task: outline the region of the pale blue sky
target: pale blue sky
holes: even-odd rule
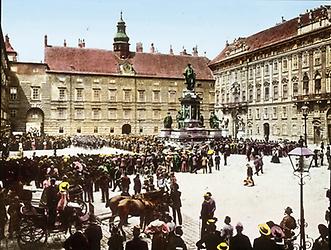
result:
[[[154,0],[22,0],[2,0],[1,20],[3,33],[10,36],[13,47],[19,54],[19,61],[31,61],[38,62],[43,60],[43,35],[48,34],[48,43],[52,45],[62,45],[65,38],[69,47],[76,47],[78,38],[84,38],[86,42],[86,47],[112,50],[113,39],[121,9],[123,13],[123,18],[127,26],[127,33],[130,38],[130,50],[135,52],[136,42],[143,42],[144,52],[148,52],[152,42],[160,53],[168,53],[171,44],[176,55],[183,49],[183,45],[189,53],[196,44],[200,55],[206,52],[206,56],[210,59],[214,59],[224,47],[226,40],[232,41],[234,38],[248,36],[270,27],[281,21],[282,16],[287,20],[295,17],[309,9],[315,8],[321,5],[331,4],[331,1],[286,0]]]

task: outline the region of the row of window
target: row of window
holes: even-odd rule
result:
[[[321,77],[318,70],[315,75],[314,82],[314,94],[320,93],[321,89]],[[216,103],[222,102],[230,102],[230,93],[225,93],[224,89],[221,89],[221,100],[219,100],[219,92],[217,92],[216,97]],[[302,86],[305,95],[309,94],[309,78],[306,72],[303,77]],[[282,85],[282,93],[281,97],[284,99],[290,98],[289,97],[288,83]],[[297,81],[292,83],[292,96],[299,96],[299,84]],[[279,86],[275,84],[272,88],[273,92],[273,99],[275,100],[279,99]],[[264,86],[264,95],[263,100],[268,101],[270,97],[270,86]],[[255,101],[260,103],[261,99],[261,91],[262,91],[261,87],[256,87],[256,96]],[[254,99],[253,90],[251,87],[248,91],[248,101],[252,103]],[[234,94],[234,102],[239,102],[239,97],[240,93],[238,92]],[[246,91],[242,91],[242,101],[245,102],[246,100]]]
[[[271,127],[271,129],[270,134],[274,136],[287,136],[298,137],[304,133],[304,126],[297,126],[297,124],[292,124],[291,128],[286,124],[279,125],[275,124]],[[255,127],[256,129],[253,134],[253,127],[251,126],[247,128],[247,135],[262,135],[264,133],[263,128],[261,129],[259,125],[254,125],[254,129]]]
[[[118,116],[121,111],[123,119],[132,119],[134,114],[133,110],[129,109],[126,109],[119,111],[116,109],[108,109],[108,119],[117,119]],[[152,113],[152,117],[149,117],[148,112],[146,112],[146,109],[138,109],[137,112],[137,118],[140,119],[145,119],[149,118],[156,119],[160,119],[161,117],[161,110],[157,109],[153,109],[151,113]],[[58,108],[57,110],[57,114],[55,114],[53,118],[56,119],[67,119],[67,109],[65,108]],[[101,113],[101,108],[92,108],[91,117],[91,119],[95,119],[97,120],[103,118],[101,117],[102,111]],[[75,108],[75,113],[74,118],[77,119],[85,119],[85,115],[86,111],[82,108]]]
[[[270,113],[270,109],[266,107],[262,109],[258,108],[256,108],[254,112],[255,114],[255,119],[270,119],[268,118],[275,119],[281,118],[283,119],[287,119],[288,117],[288,111],[289,107],[285,106],[284,106],[280,108],[278,107],[272,107],[272,113]],[[292,107],[291,116],[292,119],[296,119],[297,117],[297,108],[294,104]],[[248,109],[248,119],[253,119],[252,109]]]
[[[97,134],[97,133],[101,132],[99,130],[99,127],[95,126],[93,129],[93,133]],[[156,133],[160,132],[159,131],[159,127],[158,126],[154,126],[153,128],[153,132]],[[65,133],[65,131],[64,127],[59,127],[58,133],[59,132],[61,134]],[[76,129],[76,133],[78,134],[82,133],[82,129],[81,127],[77,127]],[[115,130],[113,129],[115,128],[111,127],[109,129],[109,133],[112,134],[113,134]],[[142,127],[139,128],[139,133],[144,133],[144,128]],[[103,131],[104,132],[105,132],[104,128]]]
[[[255,76],[259,77],[262,73],[262,67],[263,69],[263,75],[269,75],[272,66],[274,74],[279,72],[279,63],[281,67],[282,72],[287,72],[289,69],[289,58],[283,58],[280,63],[279,59],[274,60],[274,61],[269,63],[265,63],[264,66],[259,65],[253,66],[256,68],[255,72]],[[246,79],[247,70],[239,70],[229,71],[222,75],[220,79],[223,83],[233,81],[238,81],[239,74],[241,74],[241,79]],[[313,54],[313,60],[314,66],[321,66],[321,52],[316,50]],[[306,52],[302,54],[302,59],[301,64],[303,68],[308,67],[309,65],[309,54],[310,53]],[[292,70],[297,70],[299,67],[299,55],[292,55]],[[248,70],[248,77],[253,79],[254,73],[254,68],[250,67]]]

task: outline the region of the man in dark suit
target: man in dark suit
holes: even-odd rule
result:
[[[236,229],[237,233],[234,237],[230,238],[230,244],[231,250],[252,250],[252,248],[251,243],[249,239],[246,235],[242,234],[243,229],[243,225],[239,222],[238,224],[237,222]]]
[[[147,242],[144,241],[139,238],[140,232],[140,228],[136,226],[135,226],[133,230],[133,234],[134,238],[132,240],[127,242],[126,245],[125,250],[148,250],[148,246]]]
[[[260,224],[258,225],[261,236],[255,239],[254,240],[253,246],[253,250],[277,250],[277,244],[271,239],[270,234],[271,236],[271,231],[270,227],[266,224]]]

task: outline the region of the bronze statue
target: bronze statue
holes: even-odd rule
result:
[[[176,116],[176,120],[178,125],[178,129],[180,129],[182,127],[181,124],[182,126],[183,116],[181,109],[180,112],[179,110]]]
[[[187,89],[190,90],[194,90],[195,84],[195,78],[196,76],[194,71],[192,67],[191,68],[191,64],[188,64],[183,74],[185,77],[185,84],[187,85]]]
[[[167,115],[164,119],[164,128],[171,128],[172,126],[172,121],[173,123],[172,118],[169,111]]]
[[[209,121],[210,125],[210,128],[214,129],[218,129],[219,127],[219,120],[215,113],[214,112],[213,110],[210,115]]]
[[[202,114],[200,114],[199,119],[199,123],[200,127],[204,127],[204,118]]]

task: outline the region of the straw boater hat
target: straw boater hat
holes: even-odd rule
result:
[[[260,233],[267,236],[270,235],[271,231],[270,227],[266,224],[260,224],[258,225],[259,231]]]
[[[221,242],[217,247],[218,250],[229,250],[229,247],[226,242]]]

